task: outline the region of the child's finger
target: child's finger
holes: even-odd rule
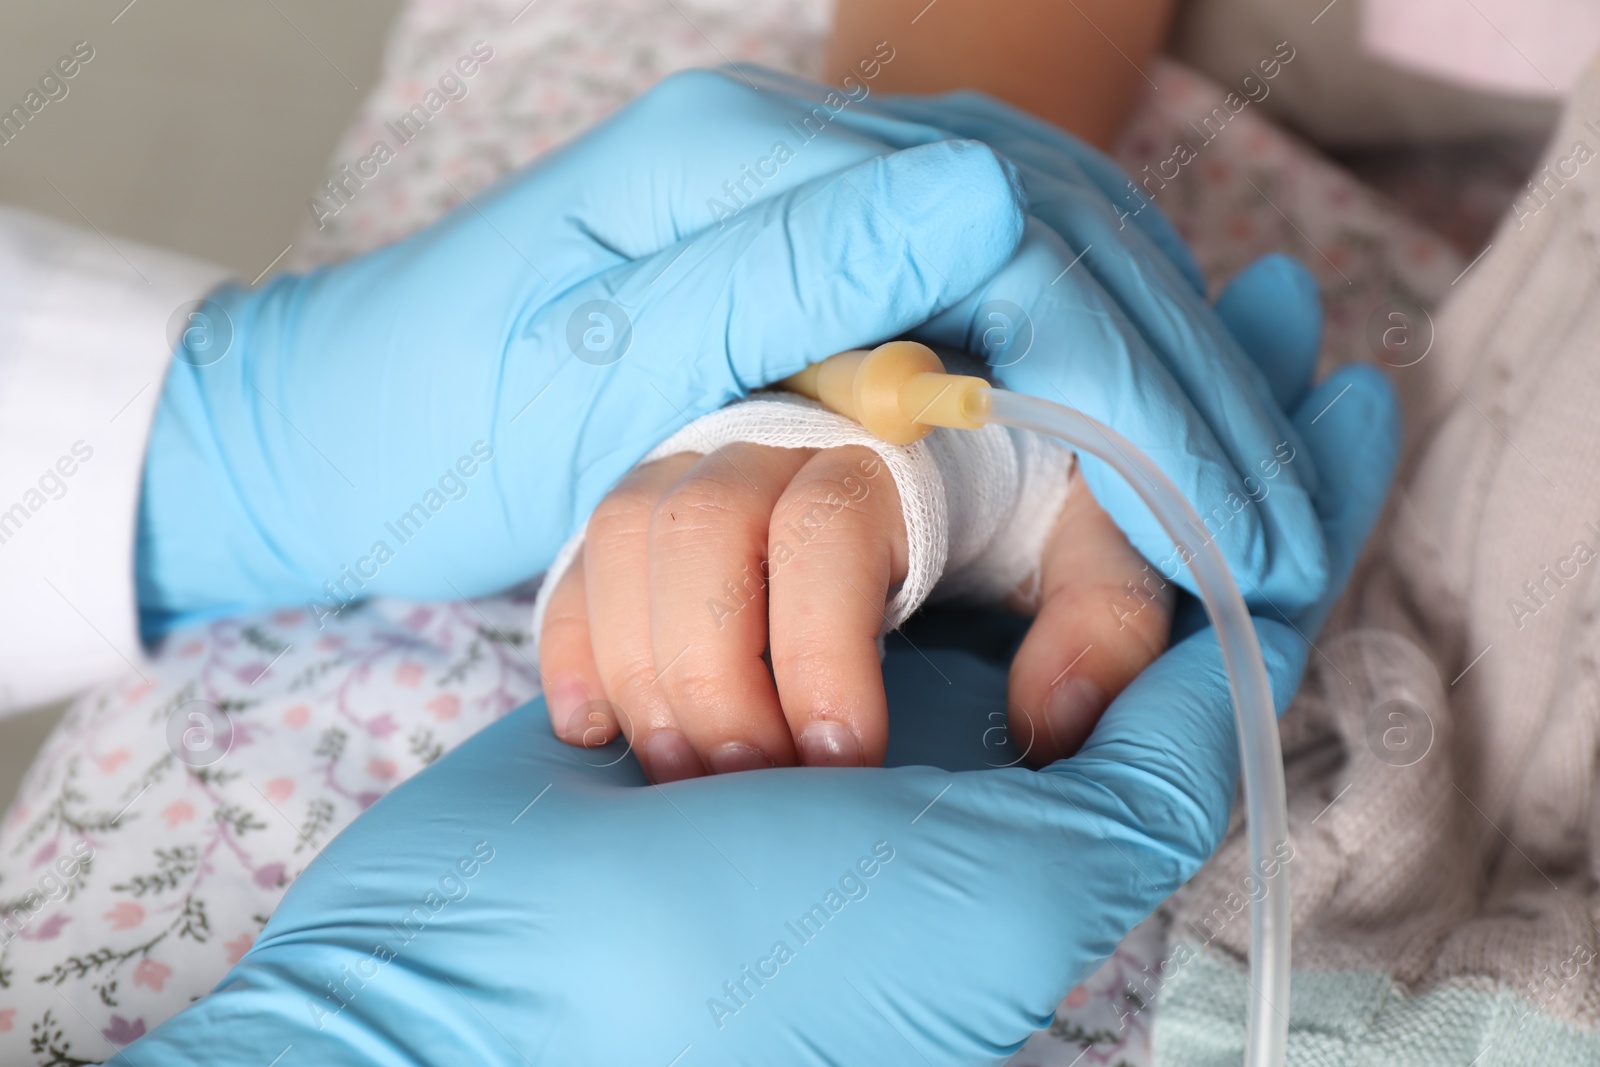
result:
[[[669,490],[654,510],[650,530],[650,627],[659,687],[682,734],[713,774],[795,763],[792,741],[764,655],[767,644],[767,595],[765,571],[768,527],[773,508],[791,480],[812,455],[812,450],[733,444],[701,457]]]
[[[1036,762],[1047,762],[1073,754],[1083,743],[1112,698],[1167,647],[1175,592],[1172,586],[1136,552],[1074,471],[1074,484],[1046,546],[1041,565],[1040,604],[1036,618],[1014,658],[1009,679],[1010,726],[1014,743]]]
[[[892,478],[869,450],[855,446],[821,451],[795,477],[774,509],[768,537],[770,645],[778,692],[803,765],[876,765],[882,762],[887,743],[887,708],[877,643],[883,624],[888,590],[906,576],[908,550],[900,499]]]
[[[594,657],[589,619],[582,549],[551,594],[538,638],[539,660],[553,732],[565,743],[591,748],[611,742],[621,727],[609,702],[604,699],[605,691]]]
[[[598,505],[587,526],[583,557],[586,597],[591,634],[601,636],[592,645],[597,670],[621,727],[649,778],[658,782],[703,775],[703,764],[682,734],[657,683],[658,670],[650,638],[649,585],[649,533],[651,518],[658,502],[699,457],[688,453],[668,457],[632,470]]]

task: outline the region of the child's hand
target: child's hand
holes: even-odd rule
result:
[[[538,640],[555,734],[572,745],[603,745],[622,729],[654,782],[778,765],[881,764],[886,747],[887,709],[877,644],[891,590],[906,577],[908,548],[900,500],[893,479],[872,451],[859,446],[814,450],[732,444],[705,456],[682,452],[636,468],[602,501],[590,521],[581,554],[551,593]],[[1038,617],[1015,658],[1010,675],[1011,728],[1018,745],[1040,763],[1077,750],[1110,699],[1165,648],[1173,599],[1074,475],[1073,486],[1046,545],[1036,590],[1017,590],[1011,605]]]

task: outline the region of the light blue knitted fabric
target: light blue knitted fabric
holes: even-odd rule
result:
[[[1385,974],[1370,971],[1296,972],[1292,975],[1288,1067],[1553,1067],[1600,1064],[1600,1034],[1565,1025],[1537,1012],[1534,1004],[1507,990],[1454,984],[1412,996],[1399,988]],[[1198,950],[1165,983],[1155,1015],[1154,1040],[1155,1062],[1165,1067],[1238,1067],[1244,1056],[1248,981],[1239,966],[1213,952]]]

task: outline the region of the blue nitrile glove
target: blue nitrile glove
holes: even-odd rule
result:
[[[999,1061],[1050,1020],[1057,1001],[1209,856],[1223,835],[1235,795],[1237,758],[1228,688],[1211,630],[1176,644],[1117,698],[1080,753],[1042,771],[982,768],[1017,758],[992,745],[1007,683],[1004,655],[892,642],[886,670],[893,722],[892,768],[794,768],[720,775],[649,787],[620,744],[594,751],[557,743],[538,700],[490,727],[383,799],[337,837],[291,887],[258,941],[215,991],[128,1048],[111,1062],[218,1067],[437,1064],[987,1064]],[[1396,406],[1388,384],[1371,367],[1344,370],[1307,395],[1304,359],[1272,378],[1320,475],[1314,499],[1341,586],[1380,507],[1399,447]],[[1257,628],[1281,707],[1304,668],[1306,642],[1293,626],[1262,620]],[[1332,594],[1294,621],[1312,634]],[[1261,282],[1247,274],[1236,293]]]
[[[370,593],[437,599],[488,592],[536,575],[619,476],[684,423],[836,351],[888,339],[953,304],[1007,263],[1021,238],[1025,206],[1013,171],[984,146],[903,122],[895,145],[836,126],[801,145],[786,124],[799,119],[792,102],[721,72],[676,74],[583,137],[478,195],[413,237],[333,267],[216,292],[185,333],[163,391],[148,449],[138,551],[140,605],[151,633],[177,621],[316,597],[318,612]]]
[[[932,96],[869,96],[839,116],[862,134],[901,144],[909,121],[927,127],[910,137],[957,136],[984,141],[1018,167],[1029,199],[1030,223],[1017,256],[1003,271],[912,336],[986,356],[1005,386],[1077,408],[1120,431],[1152,458],[1195,506],[1254,606],[1297,612],[1324,595],[1329,564],[1310,496],[1316,489],[1316,471],[1282,457],[1300,450],[1297,435],[1226,322],[1205,305],[1201,272],[1177,233],[1139,186],[1105,156],[1062,130],[976,92]],[[1089,456],[1083,466],[1090,490],[1142,553],[1172,578],[1180,566],[1170,540],[1134,492],[1106,465]],[[1321,319],[1314,281],[1299,267],[1267,268],[1255,279],[1255,296],[1276,308],[1273,325],[1299,336],[1320,336]],[[745,67],[749,77],[806,105],[816,105],[816,87],[786,75]],[[1193,591],[1187,568],[1177,578]]]
[[[408,240],[329,269],[216,294],[169,375],[148,451],[138,557],[141,605],[151,634],[172,622],[310,598],[319,613],[373,592],[427,599],[485,592],[536,574],[619,475],[682,423],[835,350],[890,338],[993,279],[983,292],[1028,308],[1036,341],[1028,357],[1000,371],[1009,383],[1056,399],[1055,386],[1150,450],[1191,499],[1207,503],[1241,479],[1264,442],[1284,439],[1271,406],[1224,399],[1261,394],[1260,375],[1240,365],[1192,286],[1193,263],[1157,210],[1141,211],[1063,276],[1070,249],[1050,226],[1067,228],[1074,214],[1116,218],[1114,166],[1054,129],[1006,136],[1043,205],[1016,260],[1005,266],[1019,238],[1018,195],[991,156],[936,126],[848,106],[825,123],[783,91],[753,88],[737,75],[696,71],[669,79],[619,115]],[[1217,540],[1245,584],[1293,611],[1327,585],[1321,537],[1301,486],[1304,469],[1286,466],[1268,498],[1224,523]],[[969,298],[918,335],[980,348],[1006,308]],[[1153,561],[1168,555],[1142,504],[1097,473],[1095,491]],[[900,106],[948,111],[955,126],[972,106],[1025,122],[991,102],[961,97]],[[1168,352],[1145,341],[1189,330],[1196,340]],[[1108,294],[1095,273],[1147,280]]]

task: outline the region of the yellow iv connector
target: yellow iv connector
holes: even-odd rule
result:
[[[988,382],[979,377],[946,373],[941,359],[927,346],[913,341],[891,341],[874,349],[840,352],[781,381],[781,387],[815,400],[862,425],[869,432],[890,444],[907,445],[921,439],[936,426],[977,430],[989,420]]]

